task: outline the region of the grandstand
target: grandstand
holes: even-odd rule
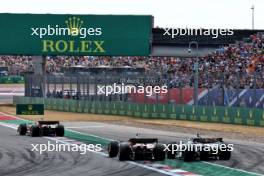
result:
[[[209,53],[214,46],[214,51],[199,58],[199,94],[198,105],[217,105],[234,106],[253,107],[264,108],[264,37],[263,32],[252,34],[247,31],[243,32],[250,35],[246,37],[241,30],[234,37],[227,40],[220,38],[218,41],[214,40],[210,42],[206,39],[196,38]],[[101,75],[102,79],[106,79],[104,75],[105,71],[99,71],[101,74],[98,73],[98,68],[102,68],[107,69],[124,67],[132,69],[142,69],[145,76],[138,82],[145,82],[146,86],[146,79],[152,75],[157,78],[154,80],[155,84],[168,86],[170,90],[168,95],[158,95],[153,97],[141,98],[141,95],[136,95],[132,98],[128,96],[125,101],[130,101],[154,103],[164,103],[193,104],[193,100],[194,71],[193,67],[195,59],[191,57],[183,58],[176,56],[127,57],[122,57],[84,56],[80,57],[66,56],[50,56],[46,58],[46,71],[47,75],[52,77],[58,73],[63,73],[68,70],[75,70],[74,74],[81,72],[97,72],[97,78]],[[31,56],[0,56],[0,67],[8,67],[9,75],[19,75],[29,71],[34,72],[33,62]],[[160,40],[160,30],[155,28],[153,46],[161,45],[165,45],[164,41],[167,41],[167,46],[174,45],[174,48],[181,47],[186,47],[187,39],[164,40]],[[88,90],[75,90],[78,94],[79,98],[83,97],[90,98],[82,94]],[[52,91],[59,92],[64,90],[55,90],[59,87],[53,86],[53,90],[46,90],[50,96]],[[74,82],[56,82],[52,81],[48,84],[70,84]],[[123,80],[133,79],[131,77],[121,73]],[[112,100],[124,100],[121,98],[109,98]],[[101,83],[95,81],[91,84],[96,85]],[[118,73],[112,69],[111,74]],[[104,84],[110,83],[114,80],[108,82],[105,80]],[[74,84],[81,84],[77,80]],[[27,95],[32,95],[29,91]],[[83,87],[78,85],[75,87]],[[92,99],[98,99],[93,97]]]

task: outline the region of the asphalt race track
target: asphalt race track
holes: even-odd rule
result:
[[[86,133],[97,135],[103,137],[122,141],[126,141],[128,138],[135,137],[136,134],[139,133],[141,137],[151,137],[149,138],[157,137],[162,143],[166,143],[174,141],[178,141],[183,140],[190,137],[195,137],[195,134],[188,134],[178,133],[163,131],[149,129],[124,126],[119,125],[107,124],[91,122],[78,122],[72,123],[65,123],[65,126],[69,127],[70,129]],[[231,160],[227,161],[209,161],[210,163],[220,165],[227,166],[227,167],[240,169],[246,171],[254,172],[264,174],[264,143],[248,142],[236,140],[228,140],[226,136],[222,136],[226,142],[234,144],[234,150],[232,154]]]
[[[101,154],[89,152],[85,154],[81,154],[78,152],[46,152],[42,154],[31,151],[32,147],[31,144],[45,144],[49,141],[54,143],[54,141],[44,137],[34,138],[27,136],[19,136],[14,129],[4,126],[0,123],[0,176],[8,175],[13,176],[69,176],[73,175],[84,176],[96,175],[101,176],[106,176],[110,175],[117,176],[142,176],[152,176],[165,175],[162,171],[149,168],[142,166],[142,164],[136,165],[132,162],[120,162],[116,159],[111,159]],[[125,141],[139,133],[140,137],[155,137],[159,138],[160,142],[165,143],[182,140],[190,137],[194,137],[195,134],[179,133],[149,129],[102,123],[88,122],[65,122],[64,125],[70,130],[77,131],[81,133],[94,135],[115,140]],[[240,141],[238,140],[224,140],[230,143],[234,144],[234,150],[230,161],[209,161],[209,163],[204,163],[209,167],[210,165],[225,166],[230,170],[233,168],[240,169],[247,172],[252,172],[248,175],[255,175],[251,173],[264,174],[264,162],[263,158],[264,148],[264,144],[262,143]]]
[[[24,94],[24,90],[23,85],[21,85],[17,88],[8,87],[5,85],[1,84],[0,87],[0,104],[12,104],[13,102],[13,97],[14,95],[19,96],[23,96]]]
[[[147,169],[125,162],[120,162],[115,159],[111,159],[101,155],[94,153],[80,154],[77,152],[47,152],[43,154],[39,154],[38,152],[31,152],[32,148],[31,144],[36,144],[47,143],[48,139],[44,138],[34,138],[27,136],[21,136],[17,135],[15,130],[7,127],[0,126],[0,175],[3,176],[73,176],[107,176],[111,175],[116,176],[128,176],[132,175],[143,176],[159,176],[163,174]]]

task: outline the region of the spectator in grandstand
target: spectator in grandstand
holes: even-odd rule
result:
[[[223,86],[229,88],[264,88],[264,37],[263,33],[257,33],[259,34],[249,36],[249,42],[239,41],[234,45],[227,46],[220,48],[213,53],[209,55],[199,59],[199,87],[208,88],[212,88],[218,86]],[[104,66],[111,67],[122,67],[127,66],[135,68],[140,67],[145,68],[145,72],[148,74],[156,74],[163,77],[164,81],[163,82],[169,83],[169,87],[192,87],[194,71],[193,66],[196,59],[190,58],[181,59],[174,57],[106,57],[100,56],[96,57],[90,56],[75,57],[71,56],[54,56],[52,57],[47,57],[46,69],[47,73],[61,72],[63,68],[76,66],[91,67],[100,67]],[[9,74],[13,74],[17,75],[33,69],[32,56],[0,56],[0,66],[7,66],[9,69]]]

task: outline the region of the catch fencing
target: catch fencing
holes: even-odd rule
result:
[[[257,108],[264,109],[264,88],[262,87],[263,79],[261,82],[262,75],[252,77],[252,81],[254,84],[240,82],[240,80],[244,80],[245,77],[241,75],[237,75],[232,82],[232,86],[230,82],[225,82],[224,74],[218,75],[209,75],[213,78],[200,78],[201,84],[198,89],[195,89],[192,84],[193,76],[186,78],[179,76],[176,78],[169,74],[165,75],[155,74],[135,73],[131,72],[126,74],[122,73],[108,72],[103,73],[103,70],[102,73],[91,74],[87,73],[73,74],[48,74],[43,77],[36,75],[26,75],[25,78],[26,85],[25,96],[40,97],[43,95],[47,98],[70,99],[93,101],[125,102],[151,104],[179,104],[194,105],[194,94],[198,94],[198,100],[197,105],[212,106],[243,107]],[[167,86],[167,93],[154,93],[148,97],[146,90],[145,92],[128,93],[124,91],[118,94],[112,93],[107,95],[99,91],[99,87],[115,86],[113,84],[128,86],[142,86],[144,87]],[[44,82],[44,86],[39,85]]]

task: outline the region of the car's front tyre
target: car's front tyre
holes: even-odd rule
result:
[[[118,155],[119,147],[119,142],[117,141],[111,141],[108,146],[108,154],[110,158],[113,158],[117,156]]]
[[[165,148],[164,145],[160,144],[157,144],[153,151],[154,160],[157,161],[161,161],[165,160],[166,154],[165,150],[164,152]]]
[[[20,135],[26,135],[27,129],[27,125],[25,124],[20,124],[18,127],[17,131],[19,134]]]
[[[32,137],[39,137],[41,134],[40,128],[37,126],[33,126],[35,125],[31,126],[30,131],[31,138]]]

